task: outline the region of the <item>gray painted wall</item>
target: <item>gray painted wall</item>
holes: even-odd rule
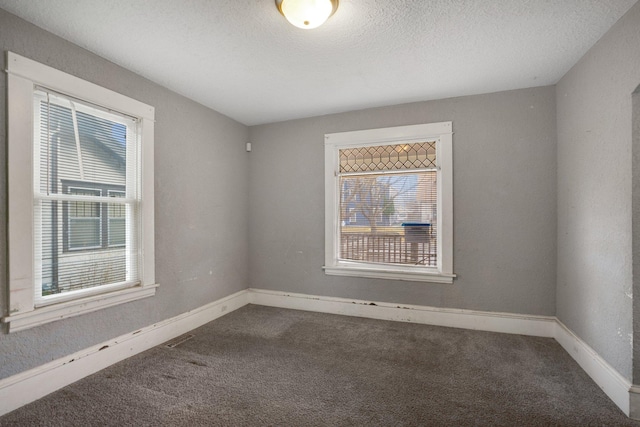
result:
[[[632,175],[633,179],[632,188],[632,222],[633,284],[633,295],[640,295],[640,197],[640,90],[640,84],[633,95],[632,104],[633,113],[632,122]],[[640,298],[633,298],[632,312],[633,322],[632,326],[633,332],[633,349],[632,353],[633,369],[632,375],[634,384],[640,383]]]
[[[632,190],[632,179],[640,170],[640,157],[633,146],[636,159],[632,167],[631,94],[640,82],[640,4],[636,4],[588,54],[554,87],[545,87],[380,108],[246,128],[241,124],[171,92],[0,10],[0,49],[15,52],[156,106],[156,276],[161,286],[155,297],[13,334],[0,333],[0,379],[189,310],[251,286],[258,288],[369,300],[543,315],[556,315],[627,378],[640,379],[640,363],[632,370],[632,358],[640,362],[640,350],[632,355],[632,264],[640,265],[640,251],[632,252],[632,202],[640,207],[640,188]],[[454,264],[458,279],[450,285],[325,276],[321,269],[324,257],[323,137],[325,133],[452,120],[454,128]],[[0,126],[0,308],[3,313],[7,306],[6,265],[6,123],[2,118]],[[0,79],[0,117],[6,117],[6,79]],[[244,153],[245,141],[253,141],[253,152]],[[640,316],[636,316],[636,335],[640,335]]]
[[[130,303],[12,334],[0,333],[0,379],[134,330],[185,312],[248,287],[248,240],[246,226],[248,219],[248,156],[244,149],[249,130],[245,126],[159,86],[0,10],[0,67],[5,68],[4,51],[9,50],[124,94],[154,106],[156,110],[155,140],[155,169],[156,277],[160,287],[155,297]],[[7,208],[6,156],[6,77],[0,79],[0,215],[0,308],[3,314],[7,306],[6,234]]]
[[[557,314],[559,319],[591,346],[625,377],[632,379],[632,214],[632,94],[640,82],[640,3],[637,3],[557,84],[558,158],[558,247]],[[638,381],[638,367],[633,376]]]
[[[554,86],[520,90],[380,108],[251,127],[249,131],[254,150],[250,153],[250,282],[252,287],[309,294],[399,303],[544,315],[555,315],[556,245],[556,120]],[[453,121],[454,213],[454,271],[459,275],[453,285],[326,276],[321,269],[324,262],[324,133],[444,121]]]

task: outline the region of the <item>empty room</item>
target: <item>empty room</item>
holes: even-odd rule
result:
[[[640,248],[640,4],[635,0],[195,0],[184,2],[165,0],[0,0],[0,426],[175,425],[336,425],[531,426],[640,425],[640,303],[636,303]]]

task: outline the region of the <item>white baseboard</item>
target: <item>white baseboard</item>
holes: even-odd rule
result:
[[[399,321],[476,330],[554,338],[627,416],[640,420],[640,386],[633,386],[589,346],[555,317],[513,314],[376,302],[361,300],[320,296],[256,289],[247,289],[183,314],[160,322],[13,376],[0,380],[0,416],[122,360],[179,336],[250,303],[260,305],[395,321]]]
[[[216,319],[249,303],[249,292],[244,290],[175,317],[165,320],[92,347],[4,379],[0,381],[0,415],[7,413],[120,361],[172,339]]]
[[[409,322],[468,329],[554,338],[623,412],[634,419],[640,419],[640,387],[634,387],[596,352],[555,317],[512,314],[397,304],[350,299],[308,295],[257,289],[250,289],[250,302],[254,304],[277,307],[388,320]]]
[[[629,391],[629,411],[627,414],[629,417],[635,420],[640,420],[640,386],[636,385],[632,385]]]
[[[277,307],[345,315],[386,320],[416,323],[467,329],[546,337],[553,337],[556,319],[550,316],[521,315],[508,313],[490,312],[400,304],[331,297],[320,296],[256,289],[250,289],[250,302],[254,304]]]
[[[630,403],[634,394],[632,384],[625,378],[584,341],[569,329],[560,321],[556,319],[556,325],[554,338],[605,393],[626,415],[637,419],[639,414],[632,413]]]

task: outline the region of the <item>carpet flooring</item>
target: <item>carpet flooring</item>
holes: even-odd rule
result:
[[[189,333],[194,336],[172,348],[162,345],[121,362],[1,417],[0,426],[640,426],[626,417],[553,339],[520,336],[342,316],[248,305]]]

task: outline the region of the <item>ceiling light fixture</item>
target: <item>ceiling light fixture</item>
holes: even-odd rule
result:
[[[299,28],[306,29],[311,29],[316,28],[323,24],[330,16],[334,14],[337,9],[339,0],[275,0],[277,8],[284,17],[293,25]]]

